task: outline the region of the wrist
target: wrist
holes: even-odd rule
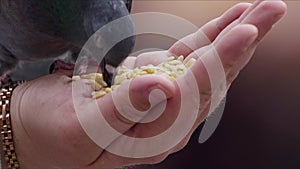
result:
[[[19,169],[19,162],[16,154],[14,141],[14,137],[11,112],[11,102],[12,94],[14,91],[14,89],[24,82],[18,81],[20,82],[13,82],[2,85],[0,93],[0,117],[1,137],[1,146],[2,166],[3,168],[12,169]]]
[[[21,117],[21,113],[23,112],[23,108],[21,107],[24,96],[26,91],[30,85],[30,82],[27,82],[27,83],[19,85],[19,86],[15,88],[13,94],[12,93],[11,103],[10,108],[11,106],[11,121],[13,128],[12,128],[14,136],[14,141],[15,149],[20,167],[19,169],[24,169],[26,168],[27,162],[26,155],[30,154],[26,154],[27,148],[29,144],[28,145],[28,140],[26,136],[26,132],[23,126],[22,118]]]

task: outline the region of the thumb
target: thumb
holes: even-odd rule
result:
[[[176,88],[173,82],[170,81],[166,78],[156,75],[145,75],[123,82],[121,86],[112,92],[99,99],[93,100],[91,97],[82,99],[84,95],[80,82],[73,82],[73,100],[76,113],[81,125],[86,133],[96,144],[105,149],[126,132],[132,128],[137,123],[141,121],[144,117],[150,113],[156,112],[156,105],[160,104],[164,100],[171,98],[175,93]],[[152,92],[159,90],[160,92],[154,92],[153,96]],[[162,98],[160,94],[165,95]],[[149,110],[145,109],[149,108]]]
[[[151,116],[151,112],[155,114],[155,111],[151,111],[151,109],[159,104],[164,101],[166,101],[174,95],[176,88],[173,82],[172,82],[166,78],[156,75],[144,75],[122,83],[122,85],[110,94],[104,97],[98,101],[100,110],[108,123],[115,129],[121,133],[124,133],[137,123],[141,122],[147,115],[147,117]]]

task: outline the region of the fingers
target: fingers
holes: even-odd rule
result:
[[[138,122],[142,120],[147,115],[149,107],[153,106],[164,100],[158,100],[162,98],[158,98],[155,102],[150,103],[149,98],[150,93],[154,90],[157,89],[161,91],[166,95],[165,99],[172,97],[175,92],[175,86],[166,78],[154,75],[148,75],[144,76],[138,77],[130,81],[124,82],[121,86],[110,94],[98,100],[98,105],[101,112],[107,122],[116,130],[121,134],[125,133],[127,131],[134,125]]]
[[[243,20],[247,15],[248,17],[248,14],[254,10],[263,0],[257,0],[250,6],[252,7],[250,7],[240,16],[239,20]]]
[[[258,1],[242,18],[240,24],[236,23],[230,25],[224,30],[220,34],[213,44],[197,50],[188,56],[195,58],[201,56],[196,63],[191,69],[196,77],[198,84],[201,97],[201,108],[197,125],[202,121],[207,113],[212,110],[208,106],[214,102],[218,102],[219,98],[214,99],[212,95],[219,95],[211,91],[221,88],[228,87],[236,77],[243,67],[246,65],[253,54],[260,39],[264,37],[270,30],[275,23],[286,13],[286,5],[281,1],[263,1],[265,2]],[[225,72],[226,84],[220,80],[218,81],[220,75],[222,71]],[[223,70],[219,69],[220,62]],[[212,84],[213,81],[217,86]]]
[[[249,15],[243,19],[242,23],[249,23],[254,25],[258,28],[259,32],[258,36],[256,40],[249,49],[245,53],[245,55],[252,56],[258,44],[271,29],[273,26],[275,24],[283,17],[286,12],[287,8],[286,4],[282,1],[264,1],[258,5],[256,9],[252,11]],[[229,84],[234,80],[237,75],[237,71],[238,72],[249,62],[250,58],[251,57],[242,57],[238,62],[237,64],[232,66],[231,71],[228,72],[228,84]],[[262,21],[257,21],[257,18]]]
[[[198,31],[197,32],[186,37],[182,39],[176,43],[169,49],[169,53],[176,56],[181,56],[179,55],[187,56],[195,50],[209,44],[214,41],[214,40],[222,30],[235,20],[240,17],[245,10],[252,4],[248,3],[241,3],[236,5],[223,14],[221,17],[217,18],[206,24]]]
[[[244,24],[248,23],[257,26],[260,32],[258,39],[259,40],[269,31],[272,26],[270,23],[275,23],[285,14],[286,10],[286,4],[282,1],[266,1],[258,0],[252,5],[248,3],[244,3],[238,4],[226,12],[220,17],[213,20],[202,27],[199,31],[184,38],[173,45],[169,50],[172,55],[181,56],[179,55],[187,56],[195,50],[209,44],[216,39],[216,41],[229,31],[235,26],[240,23]],[[267,25],[271,26],[267,29],[260,30],[261,26],[265,27]],[[262,24],[260,21],[264,21]],[[270,21],[268,23],[266,21]],[[267,20],[264,19],[267,18]]]
[[[230,71],[230,68],[234,66],[236,63],[238,61],[243,57],[246,52],[252,45],[256,40],[258,36],[258,30],[255,26],[248,24],[241,24],[232,29],[231,31],[222,37],[219,42],[214,45],[217,53],[220,57],[223,67],[225,71],[226,72]],[[250,56],[244,56],[247,57],[252,57]],[[210,58],[205,58],[208,59]]]
[[[208,115],[211,112],[215,109],[224,95],[223,91],[218,91],[218,88],[226,90],[227,83],[229,76],[225,79],[221,77],[223,75],[219,71],[227,70],[227,72],[232,71],[231,68],[240,58],[251,46],[255,41],[258,35],[258,31],[256,27],[252,25],[239,25],[233,29],[219,41],[223,44],[218,44],[215,48],[211,45],[207,52],[205,53],[201,50],[196,51],[188,57],[198,57],[194,55],[198,52],[202,55],[192,67],[191,69],[194,75],[198,85],[200,96],[200,108],[198,116],[196,121],[192,129],[189,133],[172,151],[173,153],[178,151],[184,148],[193,133]],[[220,67],[224,67],[224,70],[220,70]],[[235,74],[237,74],[239,70],[235,70]],[[225,77],[227,73],[224,72]],[[220,53],[220,56],[217,54]]]
[[[135,64],[136,60],[136,57],[130,56],[128,57],[127,57],[121,65],[121,66],[125,66],[130,69],[134,69]]]
[[[266,1],[260,2],[255,3],[256,8],[252,9],[250,13],[240,22],[244,23],[236,26],[230,25],[231,28],[226,28],[218,37],[216,41],[214,41],[213,46],[207,46],[206,50],[200,49],[197,50],[188,56],[195,58],[198,56],[205,55],[205,59],[209,62],[214,59],[217,60],[213,56],[219,55],[223,66],[225,71],[227,75],[227,80],[231,81],[247,62],[252,54],[257,44],[257,39],[261,39],[270,29],[274,23],[278,21],[286,11],[286,5],[281,1]],[[195,68],[198,67],[199,74],[201,72],[207,75],[207,71],[204,70],[203,59],[198,62],[198,65],[192,68],[196,76],[199,76],[199,80],[200,86],[207,86],[210,80],[204,76],[200,77],[196,72]],[[258,28],[258,35],[255,40],[251,39],[256,36],[257,30]],[[209,48],[210,48],[209,52],[205,53]],[[232,67],[235,67],[234,71],[232,71]],[[212,56],[211,60],[208,56]],[[255,27],[250,25],[249,24],[255,25]],[[235,64],[240,61],[238,65]],[[251,45],[251,50],[249,49]]]
[[[118,143],[124,141],[121,139],[124,135],[131,134],[135,136],[146,134],[156,133],[155,131],[159,130],[161,126],[158,125],[150,130],[140,129],[134,129],[134,126],[145,117],[150,117],[151,121],[151,114],[156,111],[147,111],[150,107],[150,103],[154,107],[162,101],[172,98],[176,89],[173,83],[166,78],[154,75],[144,75],[146,76],[137,77],[130,82],[123,82],[121,86],[112,92],[97,100],[95,100],[86,94],[92,92],[90,85],[84,85],[82,81],[73,81],[73,101],[77,117],[83,129],[88,136],[92,140],[102,149],[103,149],[91,164],[91,166],[106,168],[105,164],[101,163],[107,158],[107,155],[114,156],[110,158],[115,158],[114,163],[109,163],[117,167],[124,165],[124,159],[116,155],[112,155],[108,152],[106,152],[107,149],[114,148],[121,151],[139,151],[135,149],[136,143],[129,144],[125,146]],[[142,159],[129,159],[125,164],[135,163],[136,164],[142,161]],[[163,97],[159,97],[162,95],[153,95],[152,92],[158,90],[165,95]],[[148,162],[154,159],[150,158],[144,160]],[[83,95],[86,99],[76,99],[78,98],[82,98]],[[109,169],[111,166],[107,166]]]
[[[224,68],[227,75],[228,84],[230,84],[237,75],[240,70],[247,64],[254,52],[257,46],[259,41],[268,33],[274,24],[280,20],[286,11],[286,4],[282,1],[259,1],[254,4],[255,7],[249,12],[247,16],[242,17],[241,24],[250,24],[254,25],[258,30],[258,35],[255,41],[249,46],[245,46],[246,50],[241,55],[240,59],[235,60],[237,61],[231,62],[223,63]],[[220,35],[219,39],[214,42],[216,48],[221,58],[221,54],[224,50],[221,49],[224,47],[226,48],[226,43],[228,44],[232,42],[225,40],[224,35],[225,37],[227,32],[225,29],[223,35]]]
[[[256,8],[251,11],[241,22],[241,24],[252,24],[256,26],[258,28],[259,32],[258,40],[261,40],[272,27],[275,23],[279,21],[287,11],[287,7],[285,3],[282,1],[264,1],[260,3],[259,3]]]
[[[129,57],[123,62],[122,66],[125,66],[130,69],[134,69],[134,68],[143,66],[151,64],[152,65],[159,65],[159,64],[164,62],[167,61],[168,57],[170,57],[168,51],[155,51],[153,52],[149,52],[143,53],[136,57]]]
[[[170,56],[168,52],[169,51],[155,51],[153,52],[149,52],[141,54],[137,57],[135,64],[135,67],[138,67],[147,65],[151,64],[154,65],[158,65],[163,62],[167,61],[168,57]]]
[[[257,36],[258,32],[256,27],[252,25],[248,25],[239,25],[237,26],[220,39],[219,43],[210,46],[210,49],[200,57],[190,69],[192,72],[197,83],[198,88],[200,96],[200,111],[199,118],[205,117],[206,115],[214,110],[225,95],[226,90],[227,86],[228,75],[232,75],[231,69],[232,65],[236,64],[242,57],[250,57],[250,55],[245,56],[245,54],[255,41]],[[197,57],[197,50],[187,57],[193,57],[193,58]],[[209,112],[205,112],[208,106],[210,106]],[[234,73],[239,72],[237,68]],[[203,52],[201,49],[198,51]]]
[[[215,41],[216,43],[223,36],[238,24],[252,24],[256,26],[258,28],[259,32],[258,40],[256,41],[260,41],[272,27],[285,13],[287,8],[286,4],[282,1],[267,1],[257,0],[251,7],[245,11],[241,17],[233,23],[225,28],[218,36]]]

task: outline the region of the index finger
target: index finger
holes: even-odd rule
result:
[[[192,53],[193,51],[198,49],[204,46],[211,44],[223,29],[224,29],[235,20],[241,16],[251,5],[250,3],[239,3],[227,11],[221,16],[209,22],[203,26],[196,32],[186,37],[185,37],[177,42],[169,49],[169,53],[174,55],[177,56],[183,55],[185,57]]]

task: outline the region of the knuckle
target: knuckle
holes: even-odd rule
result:
[[[236,5],[234,6],[239,9],[241,8],[244,8],[246,6],[247,7],[253,4],[246,2],[241,2]]]

